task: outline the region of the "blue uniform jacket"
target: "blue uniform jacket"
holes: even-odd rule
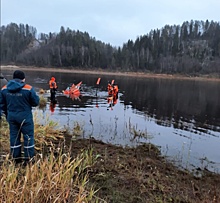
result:
[[[3,113],[5,113],[6,117],[17,117],[18,113],[21,119],[23,119],[32,115],[32,107],[38,106],[39,102],[39,97],[36,93],[33,87],[23,82],[19,79],[13,79],[8,82],[8,84],[3,87],[1,91],[0,98],[1,110],[2,108]]]

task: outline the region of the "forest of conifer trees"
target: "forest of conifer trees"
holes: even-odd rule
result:
[[[75,68],[86,69],[101,69],[109,71],[135,71],[172,74],[186,74],[195,76],[199,75],[210,74],[220,75],[220,26],[219,22],[209,21],[195,21],[191,20],[190,22],[186,21],[181,25],[166,25],[160,29],[152,30],[148,33],[142,36],[137,37],[135,41],[129,40],[119,47],[114,47],[110,44],[96,40],[95,37],[91,37],[87,32],[76,31],[62,26],[59,33],[51,33],[47,34],[43,33],[37,34],[37,29],[29,25],[11,23],[5,26],[1,26],[0,30],[1,40],[1,64],[10,64],[43,67]]]

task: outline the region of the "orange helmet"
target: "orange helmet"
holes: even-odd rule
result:
[[[55,77],[51,77],[51,80],[55,80]]]

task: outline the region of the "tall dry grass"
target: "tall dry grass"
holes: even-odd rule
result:
[[[10,203],[14,202],[18,203],[22,203],[26,202],[30,203],[71,202],[81,203],[92,202],[105,202],[105,201],[96,197],[96,189],[89,183],[88,174],[89,169],[96,161],[96,157],[93,156],[92,149],[90,150],[82,151],[77,157],[73,159],[70,154],[70,148],[57,150],[59,148],[57,144],[54,144],[54,141],[60,141],[64,140],[64,136],[63,132],[56,129],[57,123],[49,121],[45,126],[38,123],[38,119],[35,114],[35,140],[37,148],[37,153],[34,159],[34,162],[29,164],[25,167],[21,165],[15,165],[13,161],[10,159],[9,152],[9,134],[8,125],[4,117],[3,120],[2,118],[0,131],[1,131],[0,143],[1,151],[0,176],[0,203]],[[44,148],[49,148],[46,154],[43,151]]]
[[[100,200],[95,195],[96,192],[93,186],[88,186],[88,176],[87,169],[91,166],[87,163],[94,159],[91,157],[89,152],[84,152],[89,156],[87,160],[83,154],[79,155],[76,159],[72,159],[69,154],[60,154],[56,158],[52,153],[47,157],[43,159],[39,158],[36,163],[28,165],[24,168],[20,167],[16,167],[13,163],[7,160],[1,165],[0,178],[0,202],[10,203],[13,202],[26,202],[31,203],[42,202],[79,202],[77,203],[86,202],[105,202]]]

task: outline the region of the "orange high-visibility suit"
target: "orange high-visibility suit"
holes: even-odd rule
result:
[[[57,86],[55,79],[55,77],[51,77],[50,82],[49,80],[50,94],[51,94],[50,97],[51,101],[54,102],[55,102],[55,95],[58,87]]]

